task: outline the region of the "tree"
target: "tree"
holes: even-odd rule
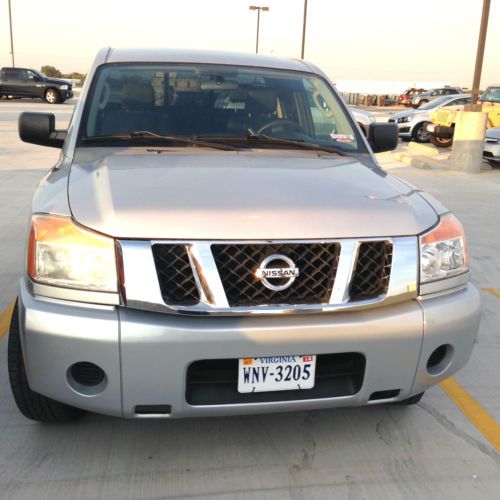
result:
[[[63,73],[53,66],[49,65],[45,65],[41,67],[41,72],[50,77],[61,78]]]
[[[78,72],[71,72],[73,73],[68,73],[63,75],[64,78],[72,79],[76,80],[80,80],[80,85],[83,85],[84,81],[85,81],[86,75]]]

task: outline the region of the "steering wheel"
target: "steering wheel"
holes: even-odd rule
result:
[[[258,135],[262,134],[269,129],[278,128],[278,131],[284,131],[287,129],[302,134],[306,133],[304,129],[296,122],[292,120],[286,119],[275,119],[265,124],[257,130],[256,134]]]

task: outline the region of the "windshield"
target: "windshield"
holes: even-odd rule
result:
[[[436,108],[442,106],[447,103],[450,99],[449,96],[444,96],[435,99],[426,103],[422,105],[417,109],[422,110],[427,110]]]
[[[283,139],[350,152],[366,152],[365,146],[341,102],[323,79],[308,73],[231,66],[189,65],[110,64],[102,66],[95,77],[87,101],[79,133],[79,145],[92,145],[91,138],[103,136],[99,146],[114,145],[112,136],[146,132],[172,137],[177,136],[222,141],[226,139],[257,137]],[[257,147],[275,148],[293,147],[284,142],[266,140]],[[255,141],[248,141],[240,147],[254,147]],[[156,141],[152,134],[146,138],[143,133],[141,140]],[[194,143],[184,142],[181,146],[188,147]]]
[[[486,90],[481,96],[480,101],[485,102],[493,102],[500,103],[500,87],[490,87],[486,89]]]

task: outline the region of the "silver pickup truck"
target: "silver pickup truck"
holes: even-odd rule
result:
[[[23,141],[62,149],[60,160],[43,178],[34,196],[27,246],[27,259],[9,335],[8,358],[11,387],[18,407],[26,417],[41,421],[63,421],[80,416],[85,410],[130,418],[211,416],[392,403],[415,404],[426,389],[464,367],[471,354],[479,323],[479,295],[470,283],[466,243],[461,223],[437,200],[382,170],[373,153],[393,149],[397,143],[397,124],[370,123],[365,137],[327,77],[309,62],[254,55],[174,50],[101,50],[91,68],[68,130],[57,130],[53,114],[22,113],[18,126]]]

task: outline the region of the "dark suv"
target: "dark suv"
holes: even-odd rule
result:
[[[2,68],[0,71],[0,97],[33,98],[40,98],[51,104],[61,103],[73,97],[72,87],[71,83],[65,80],[49,77],[38,71],[32,69],[18,68]]]

